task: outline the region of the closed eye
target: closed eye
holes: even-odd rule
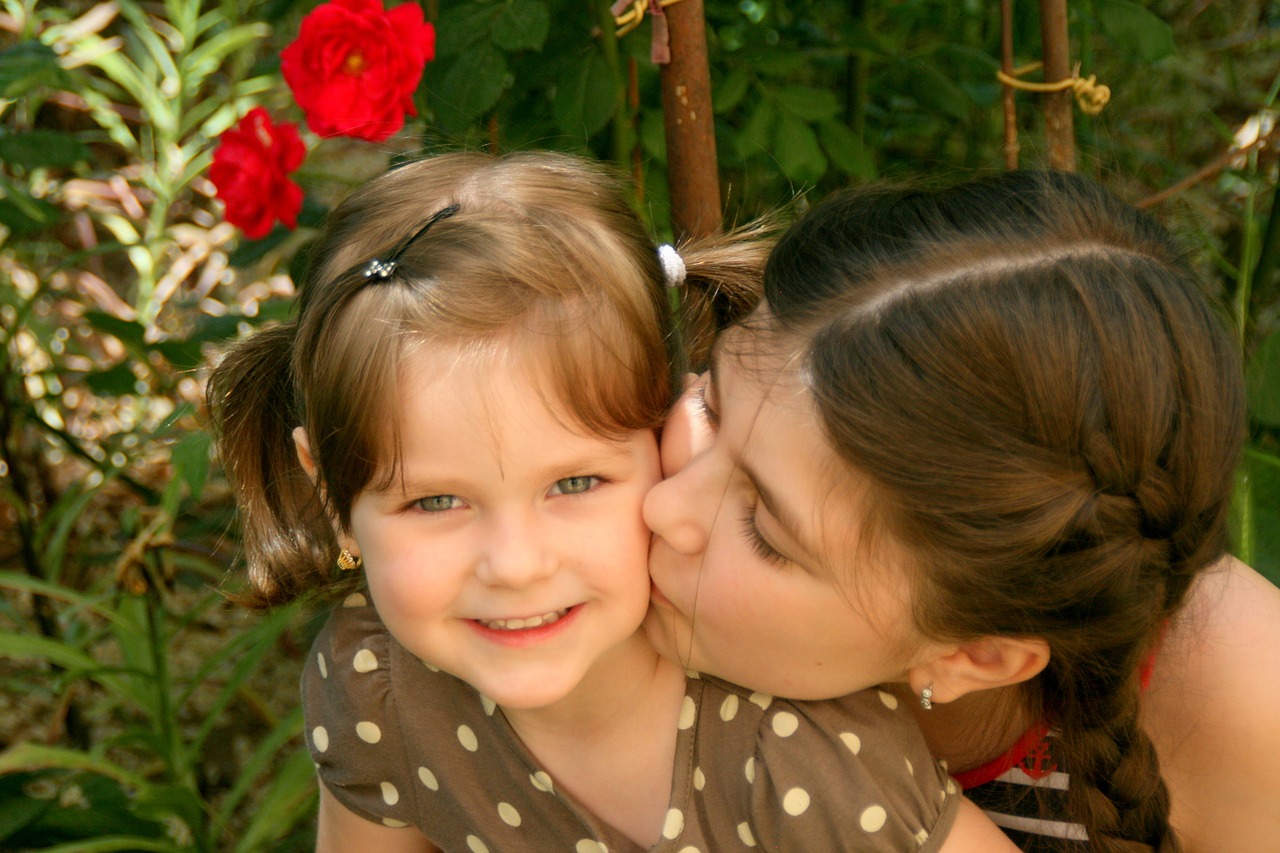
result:
[[[694,390],[693,400],[698,413],[707,424],[714,430],[718,430],[720,422],[719,414],[715,409],[708,394],[709,381],[701,383]]]
[[[788,562],[787,558],[767,541],[759,529],[755,519],[756,504],[752,503],[746,508],[746,512],[741,521],[742,532],[747,539],[754,553],[763,560],[776,566],[780,566]]]

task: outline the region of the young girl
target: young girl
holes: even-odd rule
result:
[[[1270,848],[1280,828],[1274,760],[1280,749],[1275,674],[1280,655],[1280,592],[1237,564],[1221,572],[1227,512],[1244,420],[1237,347],[1162,230],[1138,212],[1074,176],[1012,173],[939,192],[873,189],[841,194],[815,207],[780,240],[766,267],[764,305],[719,342],[708,382],[700,389],[712,430],[679,471],[649,493],[644,514],[657,535],[650,559],[656,602],[646,625],[657,648],[688,666],[780,695],[816,698],[853,691],[895,669],[902,673],[890,692],[915,711],[934,750],[1024,850],[1172,851],[1240,850]],[[681,467],[677,445],[690,424],[672,423],[664,434],[664,464]]]
[[[926,849],[968,849],[997,835],[931,759],[909,714],[886,692],[800,706],[696,676],[657,656],[640,630],[650,595],[642,500],[659,475],[656,433],[673,396],[666,283],[685,277],[690,296],[751,291],[768,245],[746,233],[673,253],[656,250],[613,181],[585,162],[563,156],[458,154],[402,166],[366,186],[337,208],[318,246],[293,322],[258,333],[234,349],[213,373],[209,393],[223,457],[243,508],[250,577],[264,603],[334,584],[335,569],[362,568],[368,592],[351,592],[316,639],[303,679],[307,739],[322,778],[318,850],[711,851],[757,846],[787,850]],[[735,309],[722,303],[697,316],[731,316]]]

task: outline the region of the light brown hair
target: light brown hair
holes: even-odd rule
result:
[[[410,348],[440,344],[481,351],[506,342],[534,362],[550,407],[588,432],[611,437],[660,426],[677,387],[672,366],[685,357],[672,323],[670,294],[654,245],[613,174],[598,164],[568,155],[530,152],[497,157],[476,153],[447,154],[397,167],[354,192],[333,212],[312,254],[293,320],[260,331],[232,347],[212,373],[207,395],[220,453],[240,506],[252,605],[282,602],[304,590],[335,585],[336,523],[345,528],[356,496],[396,475],[399,444],[386,425],[396,423],[397,366]],[[753,304],[769,243],[761,230],[751,228],[680,247],[688,273],[683,295],[691,306],[688,336],[701,352],[715,322],[732,319]],[[370,261],[385,258],[440,210],[458,207],[408,243],[386,281],[366,275]],[[291,430],[301,424],[306,430],[319,481],[314,485],[297,460]]]
[[[1025,709],[1061,732],[1054,753],[1071,774],[1068,808],[1097,851],[1178,850],[1168,823],[1169,803],[1152,744],[1139,725],[1140,670],[1198,574],[1223,556],[1234,466],[1243,440],[1243,395],[1237,347],[1163,228],[1086,180],[1063,174],[1011,173],[939,191],[881,187],[841,194],[815,207],[781,239],[766,268],[767,334],[799,350],[820,416],[834,450],[870,487],[871,531],[906,550],[918,624],[927,637],[961,641],[993,635],[1045,639],[1052,652],[1048,667],[1021,690]]]

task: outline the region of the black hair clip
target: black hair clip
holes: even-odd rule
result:
[[[379,282],[385,282],[393,275],[404,252],[417,240],[426,234],[428,230],[440,220],[449,218],[458,212],[461,207],[457,204],[453,204],[442,209],[434,214],[415,232],[392,249],[385,258],[375,258],[368,262],[363,271],[365,279],[373,279]]]

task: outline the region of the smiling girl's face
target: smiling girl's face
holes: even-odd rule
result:
[[[906,680],[906,671],[925,651],[911,620],[909,583],[887,547],[857,548],[865,495],[830,448],[809,394],[790,365],[777,356],[753,354],[743,345],[750,332],[738,328],[726,334],[716,352],[711,372],[688,391],[665,432],[675,443],[691,433],[705,438],[693,441],[687,462],[650,491],[644,506],[645,519],[655,534],[649,557],[654,599],[644,627],[660,653],[685,665],[766,693],[801,699],[829,698],[883,683]],[[670,470],[682,462],[669,451],[663,462]],[[858,557],[875,554],[874,565],[856,565]]]
[[[649,585],[645,565],[649,534],[641,515],[642,498],[659,477],[658,447],[652,430],[638,430],[613,440],[589,433],[560,411],[548,408],[549,396],[535,374],[498,358],[480,358],[448,347],[422,347],[402,361],[398,402],[399,475],[361,493],[354,502],[344,546],[360,554],[377,613],[398,642],[424,662],[457,676],[506,708],[544,708],[570,697],[592,672],[611,666],[616,656],[644,639],[638,630],[647,605]]]

